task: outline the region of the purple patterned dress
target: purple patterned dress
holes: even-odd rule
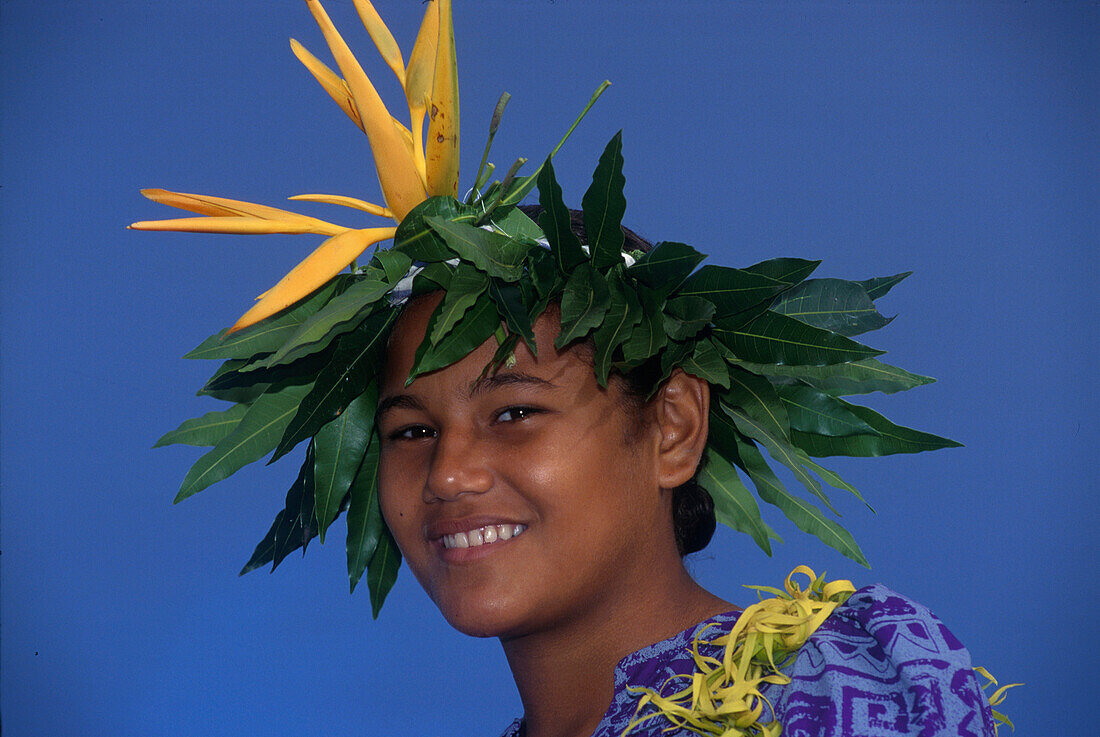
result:
[[[760,690],[773,706],[785,737],[991,737],[995,732],[988,704],[972,669],[968,651],[933,614],[924,607],[878,584],[859,589],[809,638],[785,672],[793,679],[788,685],[765,684]],[[592,737],[619,737],[635,715],[637,696],[626,689],[629,685],[657,689],[673,674],[689,674],[694,670],[689,648],[700,628],[711,623],[732,626],[738,615],[737,611],[716,616],[670,638],[642,649],[622,659],[615,670],[615,696]],[[671,723],[657,717],[638,726],[630,737],[692,736],[688,731],[663,732]],[[522,720],[516,720],[501,737],[520,737]],[[706,636],[715,636],[713,627]]]

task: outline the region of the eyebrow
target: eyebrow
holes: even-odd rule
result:
[[[502,387],[519,385],[543,388],[558,388],[554,383],[536,376],[522,372],[507,372],[482,377],[470,384],[469,395],[473,397]],[[409,394],[397,394],[384,398],[379,402],[375,416],[376,423],[388,412],[395,409],[424,410],[425,408],[422,402],[414,396]]]

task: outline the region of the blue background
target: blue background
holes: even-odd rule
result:
[[[873,564],[869,572],[805,537],[770,508],[764,513],[788,542],[767,560],[746,537],[723,530],[692,566],[701,581],[725,598],[748,603],[742,583],[774,583],[799,562],[860,582],[881,581],[930,605],[995,675],[1028,683],[1005,704],[1021,735],[1089,733],[1095,694],[1097,404],[1095,399],[1100,7],[1095,3],[735,3],[458,0],[456,14],[463,116],[463,183],[473,176],[492,106],[503,89],[514,93],[492,157],[504,169],[518,154],[540,160],[602,79],[615,82],[555,163],[568,200],[579,202],[603,144],[624,129],[629,225],[651,238],[683,240],[731,266],[783,255],[825,259],[818,275],[857,278],[916,271],[880,304],[897,321],[866,338],[894,363],[941,380],[906,394],[868,399],[894,420],[961,440],[964,449],[831,464],[865,493],[878,514],[837,495],[845,520]],[[268,574],[235,575],[280,508],[297,460],[248,469],[177,507],[170,501],[198,449],[149,450],[157,436],[215,404],[192,395],[215,366],[178,357],[237,316],[318,242],[314,236],[243,237],[124,231],[130,221],[178,216],[139,197],[141,187],[162,187],[279,205],[288,194],[320,191],[379,198],[365,140],[290,54],[288,36],[329,58],[304,4],[291,0],[62,2],[10,0],[2,4],[2,533],[2,715],[7,735],[496,735],[520,710],[498,643],[456,635],[405,571],[376,623],[365,590],[348,596],[341,536]],[[403,99],[346,0],[330,0],[328,7],[396,113]],[[423,8],[412,0],[377,0],[407,54]],[[318,205],[306,211],[354,226],[356,213]]]

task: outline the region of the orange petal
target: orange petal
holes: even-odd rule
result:
[[[130,225],[130,229],[157,231],[200,232],[234,234],[292,234],[313,233],[334,236],[347,231],[349,229],[329,224],[324,228],[318,228],[315,223],[303,219],[285,220],[276,220],[247,217],[225,217],[213,216],[136,222]]]
[[[393,71],[402,85],[405,85],[405,68],[402,56],[399,48],[391,33],[369,0],[354,0],[354,4],[363,23],[383,58]]]
[[[382,217],[392,218],[392,213],[383,207],[360,199],[339,195],[315,194],[303,194],[289,197],[290,200],[317,202],[344,206],[360,210]]]
[[[343,79],[317,58],[296,40],[291,38],[290,42],[293,53],[301,61],[330,96],[359,128],[365,130],[349,90]]]
[[[212,196],[176,192],[160,189],[145,189],[140,192],[152,201],[204,215],[234,217],[247,217],[261,219],[283,221],[297,221],[309,225],[308,229],[294,232],[313,232],[329,235],[334,235],[347,229],[318,219],[281,209],[247,202]],[[292,232],[290,231],[271,231],[275,232]]]
[[[393,237],[396,227],[350,230],[328,239],[311,254],[296,266],[273,287],[229,329],[231,333],[256,323],[291,305],[311,293],[324,284],[346,267],[370,245]]]
[[[429,114],[429,127],[425,154],[428,195],[456,196],[458,187],[459,155],[459,105],[456,56],[450,0],[439,0],[439,26],[434,77]]]

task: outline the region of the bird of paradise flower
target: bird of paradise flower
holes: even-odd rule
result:
[[[381,186],[385,207],[347,196],[319,194],[296,195],[289,199],[342,205],[399,223],[411,209],[433,195],[457,195],[459,156],[459,117],[456,58],[450,0],[430,0],[407,65],[393,36],[369,0],[352,0],[372,40],[403,88],[410,113],[408,128],[390,114],[375,88],[318,0],[306,0],[310,11],[319,26],[341,73],[337,74],[292,38],[291,50],[356,125],[367,135]],[[217,197],[146,188],[142,194],[153,201],[193,212],[202,216],[132,223],[131,229],[245,234],[314,233],[329,237],[267,292],[229,328],[229,333],[248,327],[282,310],[316,290],[349,265],[371,245],[392,238],[397,227],[348,228],[283,209]]]

